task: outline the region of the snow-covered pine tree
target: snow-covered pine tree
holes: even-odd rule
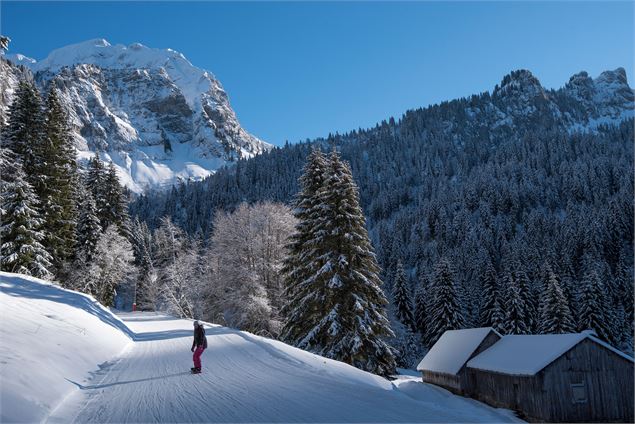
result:
[[[107,172],[100,158],[99,153],[95,153],[97,154],[89,160],[87,172],[85,176],[85,185],[91,193],[96,206],[97,215],[103,230],[105,231],[106,227],[106,221],[105,217],[107,208],[106,193],[105,194]]]
[[[102,232],[102,228],[98,217],[97,210],[91,191],[80,185],[79,204],[79,215],[76,230],[76,251],[84,254],[86,260],[90,261],[95,251],[97,243]]]
[[[565,333],[571,333],[575,331],[575,327],[567,299],[562,290],[557,276],[548,265],[545,270],[545,281],[542,296],[541,296],[539,332],[543,334],[552,333],[558,334]]]
[[[393,301],[395,309],[395,313],[398,320],[412,331],[415,331],[415,325],[412,306],[411,295],[407,278],[400,259],[397,264],[393,286]]]
[[[3,189],[0,210],[2,211],[0,231],[0,264],[3,271],[14,272],[44,278],[51,278],[51,256],[45,249],[41,242],[45,237],[41,230],[43,221],[38,210],[38,200],[31,186],[27,181],[18,162],[13,164],[14,172],[10,181],[2,182]]]
[[[596,270],[591,269],[586,272],[581,285],[579,296],[579,305],[578,328],[581,331],[589,329],[594,330],[599,338],[614,345],[621,338],[621,334],[613,334],[612,323],[612,317],[609,313],[609,305],[606,290]]]
[[[491,327],[500,332],[504,332],[505,328],[505,313],[503,301],[502,290],[499,283],[497,274],[489,259],[486,264],[480,279],[482,294],[482,302],[480,310],[480,325],[484,327]]]
[[[359,204],[359,194],[348,164],[341,160],[335,149],[330,155],[324,183],[318,192],[319,203],[315,206],[320,213],[317,219],[317,229],[306,242],[307,249],[314,249],[317,260],[317,273],[307,278],[294,294],[294,303],[289,309],[286,328],[290,327],[289,322],[295,322],[294,331],[284,334],[297,346],[325,356],[345,362],[364,370],[381,375],[389,375],[395,372],[395,360],[392,350],[383,339],[394,335],[390,328],[386,313],[387,300],[382,290],[378,267],[365,225],[365,219]]]
[[[38,90],[31,81],[20,81],[14,95],[14,99],[9,108],[9,117],[7,125],[3,132],[3,145],[14,153],[17,159],[21,162],[26,181],[30,183],[37,197],[47,183],[44,168],[46,164],[43,152],[46,143],[44,125],[44,114],[42,100]]]
[[[297,220],[295,231],[291,238],[287,248],[289,252],[284,262],[282,270],[284,286],[284,293],[285,303],[281,310],[281,317],[287,317],[306,293],[301,288],[306,286],[308,280],[317,273],[316,251],[308,247],[307,242],[313,238],[317,229],[317,222],[320,211],[318,207],[319,203],[318,192],[323,184],[328,164],[326,157],[319,149],[314,148],[308,156],[301,177],[299,178],[300,190],[296,197],[293,213]],[[298,326],[296,321],[286,319],[282,329],[281,338],[291,342],[296,341],[305,334],[302,325]]]
[[[627,265],[626,257],[629,257],[625,252],[621,252],[614,277],[613,287],[617,292],[614,297],[618,303],[616,308],[617,312],[621,309],[623,312],[622,344],[629,352],[633,352],[633,346],[634,304],[633,300],[634,292],[633,277],[631,272],[632,268]],[[617,321],[620,316],[616,316]]]
[[[573,319],[574,324],[576,324],[578,315],[578,302],[577,295],[578,289],[576,286],[577,280],[573,266],[564,259],[560,265],[561,272],[560,270],[559,278],[560,286],[567,300]]]
[[[526,309],[526,303],[523,297],[520,286],[511,273],[508,273],[506,278],[507,282],[506,293],[507,291],[505,312],[506,311],[504,327],[506,334],[527,334],[528,332]]]
[[[427,279],[423,278],[418,285],[415,292],[415,296],[414,315],[416,330],[420,333],[422,337],[426,334],[426,324],[428,319],[426,306],[428,301],[427,292],[428,287],[428,283]]]
[[[41,194],[41,200],[46,199],[46,206],[44,216],[45,221],[44,226],[47,236],[44,245],[52,255],[55,268],[58,272],[73,259],[76,242],[75,237],[78,214],[77,207],[77,193],[79,181],[77,170],[76,156],[67,116],[59,100],[54,80],[50,85],[49,92],[46,101],[44,130],[46,139],[45,147],[43,151],[45,159],[44,171],[46,175],[47,183]]]
[[[536,306],[537,300],[533,298],[533,294],[529,277],[519,262],[515,262],[515,268],[511,273],[515,285],[518,289],[521,302],[524,306],[524,320],[526,333],[532,334],[537,324],[537,316],[536,318],[537,308]]]
[[[116,225],[122,235],[128,238],[130,226],[130,222],[127,210],[127,199],[124,193],[124,189],[120,184],[114,163],[110,161],[104,182],[104,205],[105,209],[102,212],[102,226]]]
[[[448,259],[441,259],[435,268],[435,273],[430,292],[431,299],[429,328],[427,334],[427,345],[432,346],[442,336],[445,331],[450,330],[460,329],[464,327],[464,320],[462,306],[459,301],[460,297],[454,280],[454,276]]]

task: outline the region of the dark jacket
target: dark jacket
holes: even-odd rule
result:
[[[202,345],[205,350],[207,347],[207,342],[205,334],[205,331],[202,325],[200,325],[194,329],[194,339],[193,343],[192,348],[197,347]]]

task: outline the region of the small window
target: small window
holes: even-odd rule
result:
[[[584,382],[580,382],[582,383],[572,383],[571,385],[573,396],[573,403],[587,403],[587,396],[586,387]]]

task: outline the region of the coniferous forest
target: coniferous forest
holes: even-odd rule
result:
[[[80,165],[75,159],[68,119],[60,105],[54,80],[43,96],[31,81],[20,82],[2,132],[2,270],[53,279],[70,288],[89,293],[104,304],[125,309],[160,310],[182,317],[197,317],[286,341],[291,344],[387,376],[398,366],[411,367],[446,330],[489,325],[504,334],[562,333],[593,329],[601,339],[630,353],[633,348],[633,120],[582,130],[564,126],[539,107],[531,117],[515,118],[511,125],[495,126],[471,118],[464,110],[487,111],[487,103],[511,101],[485,94],[408,112],[401,119],[385,121],[373,128],[285,146],[236,163],[199,182],[184,182],[168,190],[149,192],[135,198],[120,184],[115,167],[96,156]]]
[[[502,104],[512,99],[484,94],[407,112],[401,119],[385,121],[375,127],[298,144],[289,144],[249,160],[241,160],[201,182],[182,183],[168,191],[145,194],[134,201],[130,211],[150,228],[157,228],[165,215],[194,239],[205,240],[216,230],[213,218],[216,210],[233,211],[241,204],[274,201],[294,206],[308,173],[301,173],[313,148],[337,149],[350,165],[379,267],[382,288],[389,301],[389,317],[395,335],[386,338],[396,350],[399,365],[411,367],[446,329],[491,325],[503,334],[570,332],[592,328],[603,340],[632,353],[633,293],[633,121],[576,130],[553,119],[550,111],[538,105],[531,116],[515,116],[511,125],[496,126],[471,118],[465,110],[486,111],[489,103]],[[565,101],[560,107],[576,109]]]

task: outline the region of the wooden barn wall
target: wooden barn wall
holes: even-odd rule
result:
[[[461,393],[461,388],[459,384],[459,377],[454,375],[429,371],[422,371],[422,378],[424,382],[431,383],[446,388],[451,391],[455,393]]]
[[[551,410],[550,415],[553,421],[592,421],[633,422],[634,395],[633,386],[634,370],[633,363],[587,338],[543,370],[545,387],[549,394]],[[576,383],[584,383],[587,396],[587,403],[573,403],[573,390],[571,385]]]
[[[544,405],[548,400],[543,392],[542,375],[540,374],[531,377],[515,376],[484,371],[468,368],[469,388],[468,395],[496,407],[500,407],[522,411],[530,421],[538,421],[543,419]]]
[[[472,369],[468,369],[469,389],[466,394],[495,406],[521,410],[529,421],[568,422],[633,422],[633,363],[589,340],[585,340],[579,344],[534,376],[515,376]],[[588,403],[574,403],[572,384],[585,382]]]

